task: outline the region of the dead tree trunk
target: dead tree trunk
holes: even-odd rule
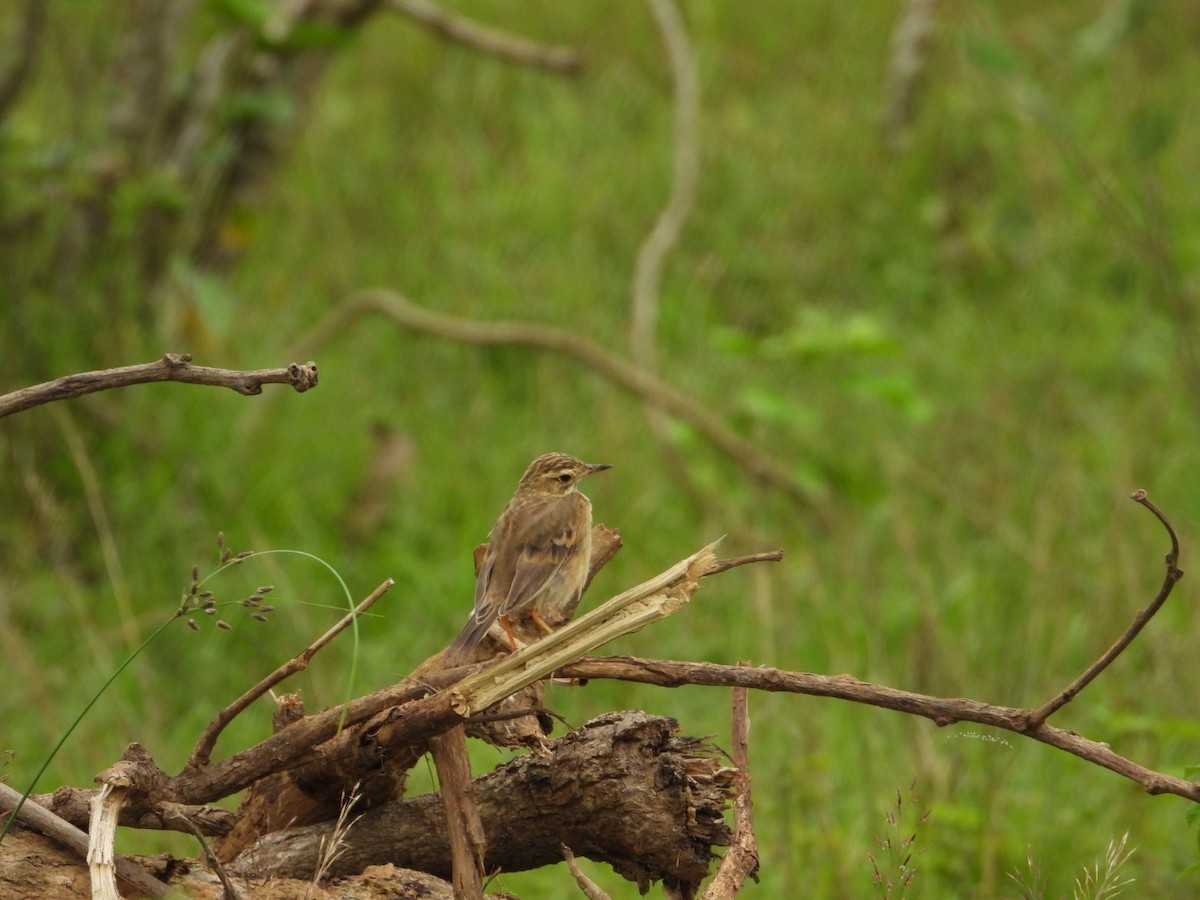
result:
[[[723,818],[734,770],[715,747],[693,738],[681,738],[674,721],[638,711],[606,715],[549,744],[547,752],[525,755],[476,780],[472,786],[487,840],[486,872],[526,870],[561,862],[564,844],[577,855],[604,862],[644,890],[657,880],[691,893],[709,873],[713,847],[728,846],[732,835]],[[450,879],[451,867],[441,795],[429,794],[391,802],[362,813],[345,836],[343,851],[327,870],[331,876],[351,875],[371,866],[390,863]],[[268,834],[244,851],[229,868],[233,874],[311,878],[324,841],[328,846],[334,823],[326,822]]]

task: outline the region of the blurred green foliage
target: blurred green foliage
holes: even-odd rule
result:
[[[317,350],[321,387],[302,396],[277,389],[261,397],[155,384],[34,410],[0,423],[0,651],[9,683],[0,702],[0,744],[17,752],[3,773],[21,787],[80,706],[134,644],[173,611],[194,563],[211,566],[219,528],[237,549],[302,548],[332,562],[359,597],[390,575],[398,584],[362,628],[357,689],[363,693],[403,675],[452,637],[471,603],[471,557],[532,456],[557,448],[616,467],[590,488],[598,520],[620,529],[627,547],[592,586],[595,599],[649,576],[722,533],[729,554],[783,546],[782,565],[722,575],[671,622],[623,640],[613,651],[840,673],[936,694],[1035,706],[1105,649],[1158,587],[1166,536],[1125,496],[1145,486],[1181,532],[1184,570],[1200,541],[1195,312],[1200,219],[1194,181],[1200,9],[1185,0],[942,3],[913,119],[900,152],[881,133],[889,43],[899,4],[684,3],[701,73],[703,166],[697,207],[665,272],[660,333],[661,371],[801,477],[822,499],[805,509],[755,484],[683,426],[672,428],[677,452],[662,454],[635,400],[567,360],[518,349],[475,350],[365,319]],[[286,158],[259,198],[224,212],[211,251],[238,261],[217,269],[209,256],[173,251],[154,299],[142,294],[146,209],[171,218],[198,201],[164,170],[112,184],[95,119],[118,22],[77,4],[57,6],[27,94],[0,129],[0,390],[76,371],[192,351],[203,364],[252,368],[287,364],[299,340],[357,288],[386,285],[433,309],[483,319],[518,318],[564,325],[622,351],[633,258],[668,193],[671,88],[659,39],[642,5],[465,0],[454,7],[535,38],[579,48],[587,65],[575,81],[502,64],[381,13],[352,35],[323,41],[338,52]],[[918,795],[925,813],[909,897],[1011,897],[1031,851],[1055,896],[1127,831],[1136,896],[1194,897],[1197,829],[1182,799],[1146,797],[1133,783],[1032,742],[807,697],[754,696],[752,748],[764,896],[871,897],[873,853],[898,790]],[[175,770],[214,711],[318,634],[338,615],[339,589],[316,564],[270,555],[211,587],[229,600],[271,582],[278,611],[270,625],[232,618],[233,631],[174,629],[137,661],[84,723],[38,788],[87,783],[134,739]],[[1172,775],[1195,763],[1199,625],[1186,578],[1157,619],[1112,668],[1054,720]],[[727,710],[718,693],[596,683],[550,696],[572,723],[625,705],[675,715],[688,732],[727,734]],[[342,698],[351,650],[334,642],[296,682],[314,709]],[[113,220],[87,260],[70,255],[68,204],[102,197]],[[286,96],[240,96],[227,119],[294,117]],[[563,870],[500,878],[526,898],[563,896]],[[224,753],[267,734],[266,704],[239,718],[217,748]],[[229,0],[206,7],[210,31],[263,14],[266,4]],[[594,865],[588,872],[619,897],[634,891]],[[131,850],[157,846],[157,837],[123,836]],[[474,747],[480,767],[505,754]]]

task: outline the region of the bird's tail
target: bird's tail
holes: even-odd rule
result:
[[[479,619],[473,615],[443,654],[443,661],[449,665],[457,665],[466,662],[472,653],[487,633],[495,617]]]

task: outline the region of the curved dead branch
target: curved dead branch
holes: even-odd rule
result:
[[[667,256],[678,241],[686,220],[694,206],[700,166],[699,128],[700,90],[694,55],[682,18],[673,0],[647,0],[663,40],[670,66],[674,91],[673,172],[668,200],[638,251],[631,288],[631,318],[630,331],[632,354],[638,364],[649,370],[657,370],[656,338],[663,266]]]
[[[562,74],[576,74],[581,66],[580,56],[572,48],[545,45],[516,34],[483,25],[469,18],[449,11],[428,0],[390,0],[393,7],[414,21],[447,39],[502,60],[524,66],[539,68]]]
[[[1148,607],[1138,610],[1132,623],[1114,644],[1069,685],[1057,695],[1030,714],[1027,727],[1033,729],[1039,726],[1058,710],[1068,703],[1118,657],[1131,643],[1162,606],[1184,573],[1178,566],[1180,551],[1177,535],[1173,527],[1161,511],[1149,500],[1146,490],[1139,489],[1131,494],[1131,499],[1148,509],[1158,520],[1167,532],[1171,546],[1165,557],[1166,571],[1162,585],[1157,595]]]
[[[695,398],[648,371],[603,348],[575,331],[526,321],[476,321],[434,312],[416,305],[399,292],[384,288],[373,288],[352,295],[299,341],[295,349],[323,347],[370,311],[384,314],[404,328],[475,346],[517,346],[547,351],[568,357],[640,399],[687,423],[713,446],[750,475],[807,506],[815,499],[811,490],[783,466],[725,424],[720,417]]]

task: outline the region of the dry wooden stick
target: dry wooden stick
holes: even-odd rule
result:
[[[479,665],[425,675],[420,683],[408,680],[352,701],[344,707],[333,707],[306,717],[257,744],[207,766],[186,768],[171,780],[171,790],[181,803],[207,802],[236,793],[266,775],[291,768],[316,758],[312,749],[338,734],[340,728],[355,724],[394,707],[404,706],[406,713],[415,717],[430,716],[430,722],[409,722],[415,733],[435,733],[453,724],[459,717],[441,714],[440,705],[435,702],[440,696],[449,710],[448,692],[428,695],[461,679],[465,673],[478,671]]]
[[[688,662],[613,656],[588,658],[561,668],[559,675],[582,679],[610,678],[674,688],[685,685],[743,686],[751,689],[831,697],[928,718],[940,727],[966,721],[994,727],[1032,738],[1137,782],[1151,795],[1172,794],[1200,803],[1200,783],[1191,782],[1144,767],[1114,752],[1107,743],[1090,740],[1078,734],[1043,723],[1033,730],[1027,725],[1031,710],[990,704],[967,698],[941,698],[865,682],[847,674],[834,676],[784,671],[772,668],[745,668],[701,662]]]
[[[708,576],[715,575],[736,567],[761,562],[776,562],[782,560],[784,554],[782,549],[762,552],[736,557],[716,560],[708,572]]]
[[[456,896],[465,900],[483,900],[482,876],[486,849],[486,839],[480,816],[473,797],[469,756],[467,752],[465,728],[460,724],[430,739],[430,749],[438,775],[445,816],[446,829],[452,860],[452,880]]]
[[[748,708],[748,693],[745,687],[739,686],[732,689],[731,706],[731,757],[735,766],[733,811],[735,823],[733,841],[723,857],[714,878],[703,896],[703,900],[730,900],[739,893],[747,877],[755,878],[759,867],[759,856],[754,828],[749,765],[749,740],[750,722]],[[744,668],[749,664],[740,660],[737,667]]]
[[[244,395],[256,395],[262,393],[262,385],[270,383],[289,384],[299,393],[316,386],[318,378],[316,362],[301,364],[294,363],[285,368],[241,371],[190,365],[191,355],[168,353],[155,362],[70,375],[0,396],[0,418],[43,404],[105,390],[144,383],[168,381],[230,388]]]
[[[483,25],[471,19],[449,11],[427,0],[391,0],[391,5],[406,16],[446,38],[492,56],[521,65],[537,67],[564,74],[575,74],[581,66],[579,55],[570,48],[544,45],[521,36]]]
[[[127,787],[110,781],[104,783],[93,803],[88,832],[89,839],[87,857],[93,900],[121,900],[116,884],[116,865],[115,840],[120,811],[124,804]]]
[[[276,685],[292,675],[306,669],[313,656],[368,609],[394,585],[394,579],[388,578],[368,596],[299,654],[276,669],[231,704],[220,711],[204,730],[188,761],[188,767],[198,768],[209,763],[216,742],[226,726],[252,703]]]
[[[1166,530],[1172,547],[1165,557],[1166,571],[1163,583],[1157,595],[1148,607],[1138,610],[1133,621],[1119,639],[1080,675],[1058,694],[1029,715],[1028,726],[1031,730],[1040,726],[1053,714],[1068,703],[1118,657],[1125,650],[1162,606],[1184,573],[1177,565],[1181,553],[1176,532],[1165,516],[1149,499],[1146,490],[1139,489],[1131,494],[1131,499],[1148,509],[1154,514]]]

